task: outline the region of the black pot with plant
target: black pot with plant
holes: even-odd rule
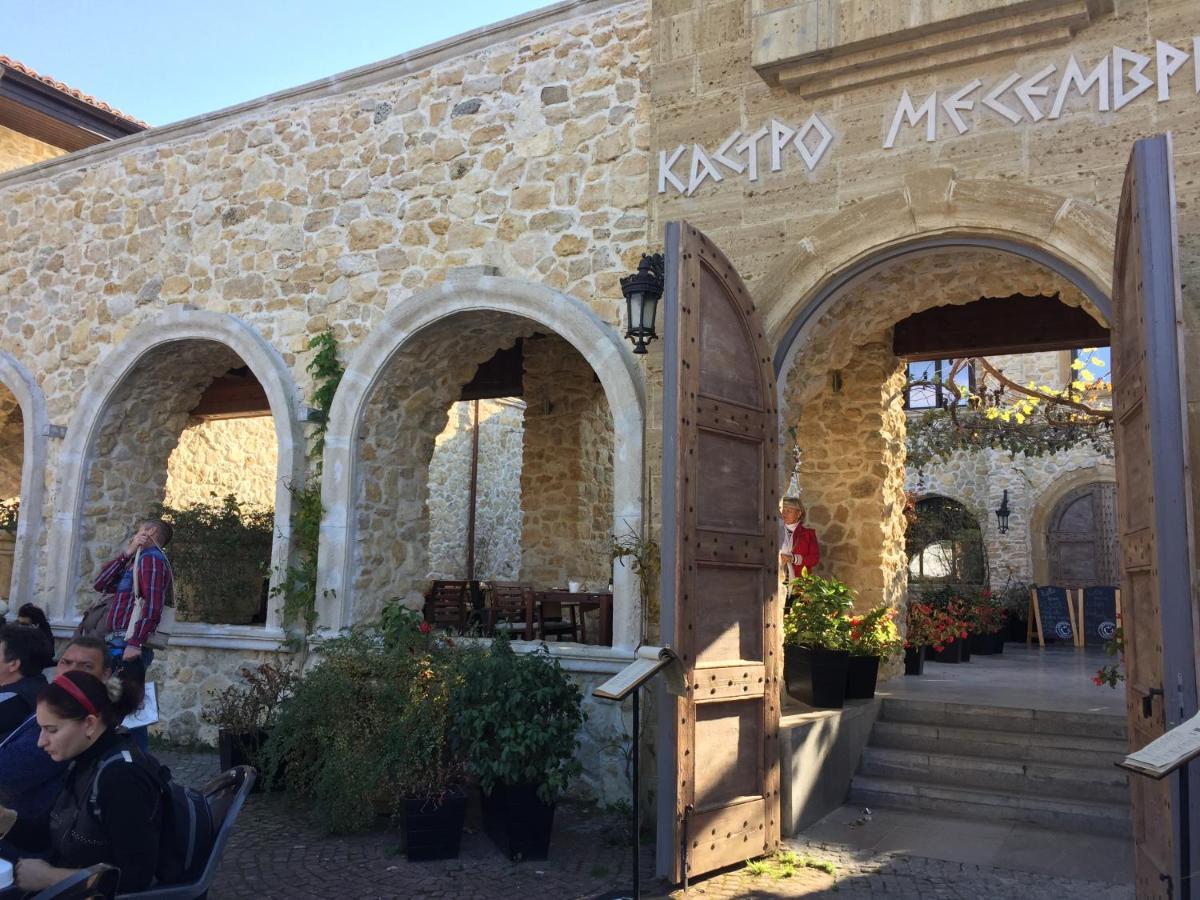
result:
[[[484,829],[506,855],[514,859],[543,859],[547,858],[555,805],[571,779],[582,771],[576,754],[579,745],[577,734],[586,717],[582,709],[582,695],[579,687],[544,648],[531,654],[516,654],[505,638],[495,638],[488,654],[473,660],[467,671],[463,700],[455,712],[455,733],[467,760],[468,769],[478,778],[483,794]]]
[[[265,663],[253,668],[243,667],[239,673],[240,681],[211,697],[202,710],[202,720],[218,727],[218,746],[221,771],[227,771],[237,765],[249,765],[259,772],[253,791],[269,790],[271,785],[279,782],[280,770],[265,762],[263,750],[272,729],[276,723],[284,700],[295,688],[300,678],[293,670]]]
[[[784,658],[784,677],[788,693],[794,698],[810,706],[821,708],[841,708],[844,704],[850,655],[851,621],[849,615],[854,599],[853,591],[841,581],[806,573],[792,582],[788,606],[785,612],[783,626]]]
[[[845,699],[870,699],[874,697],[878,679],[880,664],[901,649],[903,642],[895,622],[897,610],[882,604],[861,615],[850,616],[850,658],[848,664]]]

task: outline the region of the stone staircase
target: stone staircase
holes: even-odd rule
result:
[[[1126,774],[1113,764],[1125,755],[1125,720],[1111,715],[1025,709],[890,698],[884,699],[850,788],[848,802],[861,806],[912,809],[993,821],[1001,820],[1125,837],[1130,835],[1130,801]]]

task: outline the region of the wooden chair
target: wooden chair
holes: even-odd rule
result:
[[[558,640],[562,640],[564,636],[570,635],[570,641],[579,642],[578,607],[574,604],[563,605],[563,601],[544,599],[538,605],[538,633],[543,640],[552,635]],[[563,616],[565,611],[569,616],[569,620]]]
[[[467,630],[470,602],[469,583],[465,581],[435,581],[426,599],[425,610],[425,618],[433,627],[451,630],[461,633]]]
[[[489,586],[489,605],[487,609],[487,635],[492,636],[498,633],[505,633],[514,638],[532,640],[534,632],[534,592],[532,586],[528,584],[512,582],[491,582]]]

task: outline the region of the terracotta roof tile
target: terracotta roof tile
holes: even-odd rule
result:
[[[31,68],[7,56],[0,54],[0,65],[13,69],[29,77],[37,80],[61,92],[69,95],[101,111],[114,115],[143,128],[150,128],[147,123],[128,115],[96,98],[55,79],[40,74]]]

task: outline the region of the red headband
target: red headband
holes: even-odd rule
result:
[[[71,696],[91,715],[99,717],[99,713],[93,703],[89,700],[85,694],[73,681],[64,674],[58,676],[54,679],[53,683],[63,689]]]

